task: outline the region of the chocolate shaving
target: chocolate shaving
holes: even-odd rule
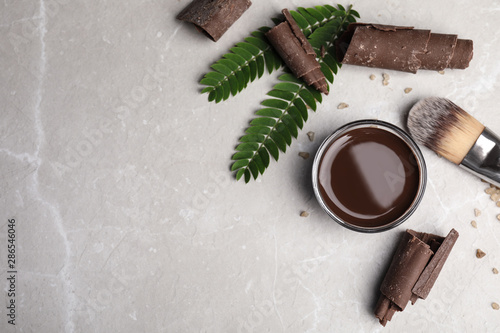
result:
[[[198,31],[205,33],[208,37],[214,41],[219,40],[223,34],[227,31],[232,24],[238,20],[243,13],[251,6],[251,0],[194,0],[177,15],[177,19],[193,23]]]
[[[419,30],[412,27],[405,27],[359,23],[354,23],[349,25],[346,31],[337,42],[337,56],[343,64],[348,64],[416,73],[418,69],[423,69],[441,71],[447,68],[454,68],[463,69],[467,68],[473,55],[473,44],[471,40],[458,39],[457,35],[445,34],[435,34],[428,30]]]
[[[328,94],[328,86],[324,75],[321,70],[321,66],[316,59],[316,53],[299,27],[287,9],[283,9],[283,13],[285,17],[285,21],[277,25],[266,33],[266,37],[285,63],[296,77],[302,79],[308,84],[324,94]]]
[[[383,326],[390,320],[396,311],[403,311],[410,300],[413,305],[418,298],[425,299],[428,295],[436,280],[458,237],[458,232],[453,228],[445,238],[436,235],[407,230],[402,239],[394,255],[390,266],[382,283],[380,288],[381,294],[375,310],[375,315]]]

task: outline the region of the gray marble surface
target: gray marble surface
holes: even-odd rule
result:
[[[375,118],[403,126],[407,111],[418,99],[433,95],[450,98],[499,134],[500,1],[437,1],[401,2],[389,0],[352,1],[363,21],[415,26],[474,40],[474,58],[468,69],[413,74],[390,72],[390,85],[382,86],[382,70],[343,66],[317,113],[313,113],[288,151],[272,164],[261,178],[248,184],[235,181],[229,169],[234,148],[277,75],[267,75],[224,103],[209,103],[198,82],[214,61],[258,26],[272,25],[270,18],[284,8],[319,5],[318,1],[255,1],[251,7],[216,44],[174,17],[189,1],[74,1],[56,0],[24,1],[4,0],[0,2],[0,99],[2,106],[0,126],[0,278],[2,282],[1,332],[499,332],[500,312],[492,309],[491,302],[500,303],[500,276],[492,273],[492,267],[500,268],[500,210],[484,192],[487,185],[424,148],[429,173],[428,188],[419,209],[403,226],[380,234],[361,234],[339,227],[321,210],[312,193],[310,177],[312,158],[304,160],[296,155],[302,150],[314,154],[321,141],[336,128],[354,119]],[[399,237],[406,228],[442,234],[455,227],[461,236],[428,299],[407,307],[383,329],[372,314],[379,285]],[[9,324],[8,224],[8,219],[16,220],[16,326]],[[478,247],[488,254],[480,260],[474,256]],[[313,143],[307,139],[308,130],[317,133]],[[337,109],[338,103],[349,103],[349,108]],[[470,221],[477,220],[478,229],[471,228]],[[481,216],[475,217],[474,208],[481,209]],[[301,210],[309,212],[309,217],[300,217]]]

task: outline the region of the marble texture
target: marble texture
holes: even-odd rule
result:
[[[419,27],[474,40],[474,58],[468,70],[447,70],[444,75],[422,71],[415,75],[390,71],[390,85],[382,86],[382,70],[344,66],[327,96],[286,153],[259,180],[246,184],[234,180],[229,168],[233,149],[277,75],[266,75],[242,93],[220,104],[208,103],[206,95],[200,95],[199,79],[223,53],[257,27],[272,24],[270,18],[282,9],[323,4],[313,0],[255,1],[252,6],[216,44],[174,17],[189,1],[76,1],[56,0],[24,1],[4,0],[0,2],[0,100],[3,106],[0,127],[0,272],[4,300],[0,312],[0,332],[484,332],[500,332],[500,312],[491,309],[491,302],[500,303],[500,276],[491,272],[493,267],[500,268],[500,223],[496,218],[500,211],[484,192],[485,184],[424,148],[429,174],[427,191],[419,209],[406,223],[392,231],[371,235],[352,232],[333,223],[315,201],[310,180],[312,158],[304,160],[296,155],[300,150],[314,154],[321,141],[337,127],[355,119],[376,118],[402,126],[409,107],[420,98],[436,95],[450,98],[500,134],[499,93],[500,1],[441,1],[400,2],[391,0],[352,1],[363,21]],[[453,227],[462,234],[429,298],[408,307],[383,329],[372,315],[379,285],[401,232],[406,228],[444,234]],[[15,217],[17,225],[16,327],[7,324],[7,220]],[[475,257],[477,247],[488,253],[482,260]],[[314,143],[307,139],[308,130],[317,133]],[[306,218],[298,216],[303,209],[311,214]],[[482,210],[480,217],[474,217],[474,207]],[[469,225],[474,218],[479,228],[475,229]],[[338,111],[341,101],[350,106]]]

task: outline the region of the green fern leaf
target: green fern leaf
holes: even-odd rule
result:
[[[285,101],[280,100],[276,99],[267,99],[261,102],[262,105],[270,107],[277,109],[285,109],[288,105],[289,104]]]
[[[258,78],[262,77],[263,73],[264,73],[265,65],[264,57],[261,55],[257,57],[256,58],[257,70],[257,74]]]
[[[307,107],[303,100],[301,99],[296,99],[294,102],[294,106],[299,110],[301,117],[305,120],[303,121],[307,121],[308,117],[308,112]]]
[[[256,112],[257,115],[268,117],[278,118],[281,116],[282,112],[279,110],[271,108],[263,108]]]
[[[242,168],[238,170],[236,175],[236,179],[238,180],[241,179],[241,178],[245,173],[247,170]]]
[[[261,52],[257,47],[249,43],[245,42],[241,42],[236,44],[236,47],[238,47],[252,54],[252,58],[253,58],[259,55]]]
[[[292,10],[290,13],[296,22],[303,31],[303,32],[306,36],[307,37],[311,32],[312,26],[307,19],[297,12]]]
[[[295,106],[291,106],[288,111],[289,114],[292,118],[299,129],[302,129],[304,121],[307,121],[301,115],[299,111]]]
[[[279,83],[274,86],[274,90],[278,91],[291,92],[293,93],[298,91],[299,87],[295,84],[284,82],[283,83]]]
[[[260,118],[256,118],[251,121],[250,125],[257,126],[263,126],[272,127],[276,124],[276,120],[272,119],[274,118],[264,117],[258,117]]]
[[[209,101],[219,102],[237,94],[247,87],[248,83],[253,81],[257,78],[262,77],[266,69],[269,74],[282,67],[282,61],[267,41],[264,34],[271,28],[268,27],[262,27],[254,32],[242,42],[238,43],[230,49],[231,52],[223,55],[223,57],[211,66],[213,71],[205,74],[199,83],[206,86],[201,92],[209,94]]]
[[[264,142],[264,146],[272,157],[277,161],[278,161],[279,157],[279,150],[275,142],[270,138],[269,138]]]
[[[319,12],[324,16],[322,17],[330,17],[331,15],[331,11],[329,10],[324,6],[315,6],[314,9]]]
[[[257,117],[252,120],[249,127],[236,148],[237,152],[231,157],[234,161],[231,169],[236,172],[236,179],[240,179],[244,176],[245,182],[249,182],[251,178],[255,179],[266,170],[270,163],[270,157],[278,161],[280,152],[285,153],[288,147],[292,144],[293,138],[297,138],[300,130],[308,118],[308,109],[317,110],[317,104],[322,102],[322,94],[291,74],[286,72],[278,77],[279,81],[267,95],[271,97],[261,102],[263,107],[256,112]],[[290,11],[299,26],[303,30],[318,56],[322,71],[329,82],[333,83],[334,77],[341,65],[336,59],[334,45],[335,41],[346,28],[349,23],[360,15],[349,7],[347,10],[341,6],[334,7],[326,5],[312,8],[304,8],[300,7],[295,11]],[[264,60],[268,69],[273,66],[267,65],[266,55],[259,65],[258,61],[250,62],[256,65],[259,71],[257,75],[263,70]],[[320,57],[322,47],[326,48],[324,57]],[[204,78],[215,79],[213,75]],[[253,36],[258,39],[258,34]]]
[[[300,96],[309,107],[315,111],[316,111],[316,102],[313,95],[306,89],[304,89],[299,92],[299,94]]]
[[[289,100],[293,98],[293,93],[288,91],[274,89],[268,92],[269,97],[270,96],[279,98],[285,100]]]
[[[259,157],[260,157],[265,168],[264,169],[268,167],[270,163],[270,157],[268,151],[264,149],[260,150],[259,149],[258,155],[259,153]]]
[[[249,165],[248,163],[247,169],[250,170],[251,174],[252,175],[254,179],[258,179],[257,178],[259,174],[259,171],[257,165],[256,159],[256,155],[254,155],[254,159],[250,160]]]
[[[300,7],[297,9],[301,16],[302,15],[304,17],[311,26],[317,26],[322,19],[318,20],[312,15],[304,8],[302,7]]]
[[[324,63],[321,63],[321,70],[325,77],[328,82],[333,83],[334,77],[333,73],[332,72],[328,66]]]
[[[245,172],[238,171],[242,169],[248,169],[254,179],[266,169],[269,165],[269,156],[271,156],[277,161],[279,157],[279,151],[286,152],[287,147],[292,144],[292,138],[297,138],[298,134],[298,130],[302,128],[304,120],[298,108],[295,106],[297,101],[300,100],[299,105],[306,107],[306,103],[311,108],[316,108],[316,101],[308,86],[289,74],[285,74],[280,77],[281,82],[275,85],[268,95],[279,98],[266,99],[261,104],[267,107],[260,109],[257,113],[258,117],[252,120],[250,127],[246,130],[247,134],[240,139],[240,144],[236,149],[239,151],[233,157],[234,162],[231,169],[237,172],[238,180]],[[254,154],[249,158],[249,152]],[[242,150],[246,153],[241,154]],[[305,100],[302,96],[306,96]]]

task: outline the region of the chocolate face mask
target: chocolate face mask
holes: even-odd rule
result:
[[[319,167],[319,181],[320,191],[328,207],[338,216],[349,223],[363,227],[375,227],[385,225],[399,218],[408,208],[414,200],[418,190],[420,177],[414,155],[406,143],[389,132],[376,128],[358,128],[344,134],[333,142],[324,154]]]
[[[409,217],[420,201],[425,188],[425,164],[419,150],[414,143],[402,130],[386,122],[368,120],[351,123],[338,130],[322,144],[316,156],[313,168],[313,182],[315,193],[324,210],[336,221],[349,228],[359,231],[372,232],[386,230],[399,224]]]

